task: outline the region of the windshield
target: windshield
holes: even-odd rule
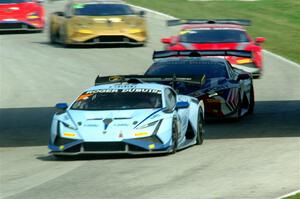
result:
[[[139,89],[133,88],[131,89],[102,89],[90,91],[86,92],[79,96],[75,102],[71,107],[71,109],[76,110],[116,110],[139,109],[148,109],[161,108],[162,104],[161,91],[154,89]]]
[[[2,4],[9,3],[7,4],[12,3],[18,3],[29,2],[32,0],[0,0],[0,4]]]
[[[188,59],[190,60],[182,59],[183,60],[177,59],[179,60],[170,60],[162,62],[157,62],[152,65],[145,74],[146,75],[174,75],[182,76],[201,75],[205,74],[206,78],[216,78],[223,77],[227,78],[228,74],[225,63],[224,62],[216,61],[202,60]]]
[[[180,36],[180,40],[181,42],[190,43],[234,43],[245,42],[249,42],[247,36],[244,31],[231,29],[202,29],[198,30],[190,30],[182,31],[181,35]]]
[[[75,14],[75,15],[92,16],[103,16],[122,15],[133,15],[134,13],[132,9],[127,5],[121,4],[74,4],[73,6]]]

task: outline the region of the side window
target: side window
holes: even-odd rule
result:
[[[168,109],[173,109],[175,107],[176,103],[176,94],[174,93],[175,92],[169,89],[166,89],[165,92],[166,101],[166,105]]]
[[[71,16],[72,14],[72,4],[68,4],[68,6],[67,4],[64,11],[65,15],[66,16]]]

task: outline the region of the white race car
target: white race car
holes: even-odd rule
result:
[[[147,83],[140,79],[121,76],[99,77],[95,80],[97,85],[86,90],[69,106],[65,103],[60,103],[56,105],[58,112],[53,116],[49,145],[52,154],[59,155],[93,154],[124,153],[133,154],[156,153],[174,153],[178,150],[196,144],[202,144],[203,138],[204,107],[203,102],[193,97],[177,94],[175,90],[170,86],[156,83]],[[199,83],[188,77],[184,78],[167,78],[163,77],[164,81],[187,83]],[[144,79],[151,79],[151,76]]]

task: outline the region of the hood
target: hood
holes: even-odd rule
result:
[[[76,128],[78,133],[81,138],[86,141],[115,141],[140,137],[144,136],[150,136],[152,133],[152,128],[141,129],[140,127],[159,119],[161,109],[138,109],[134,110],[98,111],[91,111],[69,110],[67,112],[60,120],[63,121]],[[68,131],[68,128],[65,128],[64,131]]]
[[[26,18],[26,16],[28,13],[36,11],[36,4],[33,2],[27,2],[23,3],[19,3],[5,4],[0,4],[0,20],[7,19],[15,19],[22,20]]]
[[[110,31],[115,30],[119,30],[117,31],[124,29],[136,28],[140,27],[144,25],[144,20],[141,18],[137,16],[75,16],[71,18],[71,23],[75,25],[78,25],[78,28],[89,28],[94,28],[98,29],[102,31],[108,30]]]
[[[205,95],[211,93],[218,91],[224,90],[238,86],[236,84],[232,84],[227,78],[221,77],[219,78],[207,78],[205,84],[201,86],[191,85],[184,85],[180,86],[177,88],[175,89],[179,90],[179,93],[185,95],[189,95],[197,98]]]

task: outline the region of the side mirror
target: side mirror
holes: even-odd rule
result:
[[[63,112],[68,108],[68,104],[66,103],[59,103],[55,105],[56,109],[61,112]]]
[[[171,39],[169,38],[163,38],[162,37],[161,42],[165,44],[170,44],[171,43]]]
[[[54,13],[57,15],[58,16],[65,16],[64,12],[59,11]]]
[[[36,0],[36,2],[40,4],[45,2],[43,1],[45,0]]]
[[[176,108],[179,109],[188,108],[190,104],[187,102],[181,101],[183,102],[177,102],[176,104]]]
[[[238,75],[238,80],[242,80],[249,79],[250,78],[250,74],[244,73],[242,73]]]
[[[146,13],[144,10],[142,10],[138,12],[138,14],[140,17],[144,17]]]
[[[257,37],[255,40],[256,43],[259,44],[265,42],[266,39],[263,37]]]

